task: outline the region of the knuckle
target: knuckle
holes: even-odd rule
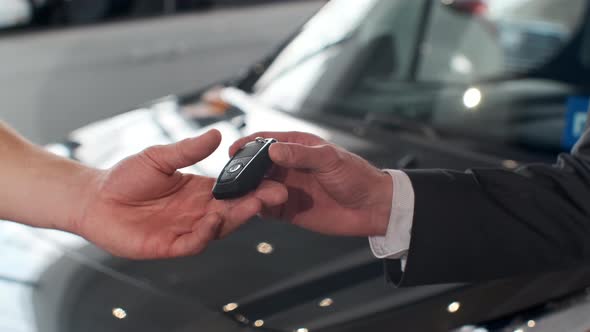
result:
[[[341,155],[336,147],[330,144],[325,144],[320,146],[320,152],[325,159],[332,160],[339,160],[341,159]]]
[[[322,166],[324,172],[330,172],[338,168],[342,163],[344,157],[340,150],[333,145],[329,144],[320,146],[320,153],[323,163],[323,168]]]
[[[296,163],[300,158],[291,147],[288,147],[286,146],[280,151],[283,159],[285,161],[288,163]]]
[[[161,157],[162,153],[163,145],[156,145],[147,148],[142,151],[139,155],[143,162],[152,167],[162,172],[168,171],[168,166],[165,161],[163,161]]]
[[[159,157],[162,146],[158,145],[156,146],[152,146],[147,148],[143,150],[140,156],[144,158],[145,160],[146,161],[154,166],[160,166],[158,162]]]
[[[162,147],[162,145],[153,145],[155,146],[151,146],[143,150],[143,154],[144,154],[148,157],[152,158],[156,158],[159,154]]]
[[[313,134],[306,134],[308,137],[309,142],[310,140],[310,144],[324,144],[329,145],[325,140],[318,136]]]
[[[187,155],[184,150],[184,146],[181,141],[180,143],[174,144],[176,157],[180,165],[181,164],[188,164],[191,162],[190,161]]]
[[[296,131],[291,131],[282,133],[287,141],[306,145],[311,146],[315,145],[326,144],[326,142],[318,136],[308,133]]]

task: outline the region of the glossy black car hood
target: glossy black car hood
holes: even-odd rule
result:
[[[399,289],[386,282],[380,261],[372,257],[366,238],[327,237],[311,233],[280,221],[255,219],[228,238],[217,242],[200,256],[156,261],[132,261],[115,258],[90,245],[65,251],[39,275],[42,288],[33,293],[34,313],[41,331],[236,331],[251,330],[286,331],[390,331],[393,325],[403,331],[448,331],[463,325],[505,316],[583,287],[587,282],[589,272],[585,270],[544,276],[524,277],[478,285],[441,285]],[[69,153],[78,160],[96,167],[107,168],[124,157],[151,145],[168,143],[199,134],[211,128],[219,129],[223,136],[221,147],[205,161],[184,170],[215,177],[228,159],[227,149],[238,137],[262,130],[284,131],[293,130],[310,132],[376,160],[387,160],[389,148],[386,142],[370,141],[345,132],[317,125],[268,108],[239,90],[228,88],[221,92],[224,100],[239,110],[239,115],[230,119],[190,121],[179,113],[181,105],[176,97],[168,97],[142,108],[80,129],[72,133]],[[461,311],[449,312],[448,305],[455,302],[461,303]]]

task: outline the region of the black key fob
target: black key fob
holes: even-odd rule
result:
[[[277,141],[271,138],[262,138],[258,137],[253,141],[248,143],[239,150],[229,161],[225,166],[218,178],[212,192],[215,199],[227,199],[236,198],[244,195],[258,187],[272,163],[269,154],[269,146]]]

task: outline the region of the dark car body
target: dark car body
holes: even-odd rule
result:
[[[223,134],[222,145],[211,157],[184,171],[216,176],[227,160],[227,147],[239,137],[262,130],[311,132],[358,154],[382,168],[438,168],[463,169],[481,167],[513,169],[526,162],[553,162],[557,153],[567,151],[572,142],[564,141],[572,97],[590,95],[588,69],[584,61],[589,13],[586,0],[573,29],[566,35],[552,24],[494,21],[447,7],[449,2],[366,0],[364,6],[348,10],[346,1],[332,1],[273,53],[237,77],[187,96],[169,96],[122,115],[73,131],[67,143],[52,145],[48,149],[102,169],[111,166],[122,158],[151,145],[173,142],[217,127]],[[381,262],[372,256],[366,238],[329,237],[308,232],[281,221],[255,219],[226,239],[216,242],[200,256],[158,261],[130,261],[113,257],[80,240],[37,231],[35,238],[54,250],[35,271],[33,279],[5,278],[13,285],[30,289],[33,316],[39,331],[314,331],[516,331],[534,327],[539,331],[582,330],[589,322],[574,313],[587,307],[586,289],[590,286],[589,266],[547,274],[523,276],[477,284],[448,284],[399,289],[386,282]],[[467,47],[469,65],[452,51],[461,48],[440,36],[447,31],[451,36],[466,29],[461,20],[474,25],[472,39],[512,37],[475,50]],[[392,11],[405,25],[402,33],[391,34],[376,23],[369,35],[363,11],[378,16],[369,22],[387,22],[387,8],[396,2],[405,8]],[[518,47],[514,38],[524,46],[533,38],[555,50],[526,63],[529,47]],[[489,75],[489,54],[504,51],[498,75]],[[329,30],[332,19],[354,23],[351,29]],[[28,255],[45,255],[46,248],[32,248]],[[484,66],[481,77],[466,69]],[[440,35],[428,42],[428,34]]]
[[[33,22],[37,24],[51,25],[62,24],[71,25],[97,23],[111,18],[124,17],[142,17],[178,13],[194,10],[203,10],[219,5],[247,5],[267,2],[270,0],[250,0],[246,1],[232,0],[26,0],[30,3],[33,13]]]
[[[33,18],[35,23],[48,24],[85,24],[99,22],[108,18],[120,16],[146,16],[167,13],[179,12],[188,10],[209,8],[219,2],[214,0],[29,0],[33,9]]]

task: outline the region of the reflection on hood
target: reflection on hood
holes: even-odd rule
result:
[[[75,249],[85,245],[86,241],[76,236],[63,232],[37,229],[5,221],[0,221],[0,330],[8,332],[29,332],[38,331],[38,327],[33,310],[33,293],[44,286],[39,279],[44,270],[63,255],[63,248]]]

